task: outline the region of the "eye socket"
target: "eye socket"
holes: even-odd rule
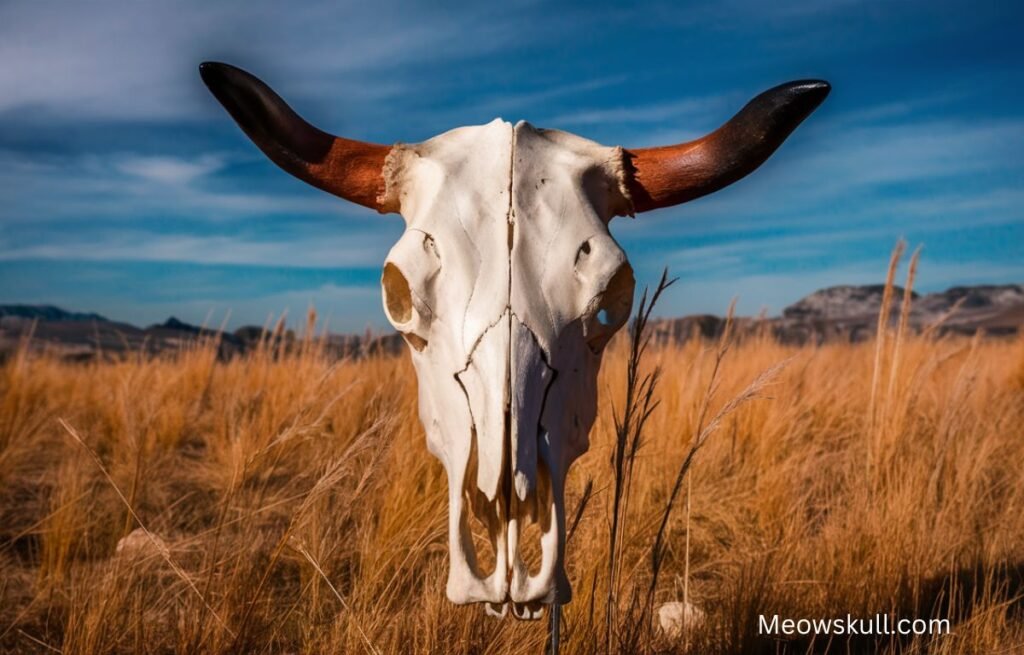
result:
[[[631,310],[635,282],[632,270],[628,262],[623,262],[612,276],[605,288],[595,299],[588,314],[589,319],[584,322],[588,347],[596,354],[600,353],[614,335],[627,321]]]
[[[428,342],[420,333],[425,332],[424,319],[415,306],[411,287],[406,277],[398,266],[388,261],[384,267],[381,280],[385,310],[388,317],[410,347],[419,352],[423,351],[426,347]]]
[[[411,319],[414,311],[410,286],[403,273],[395,264],[388,262],[384,267],[382,275],[382,286],[386,310],[390,319],[397,325],[408,323]]]

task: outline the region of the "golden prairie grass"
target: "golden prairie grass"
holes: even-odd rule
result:
[[[658,369],[646,422],[638,432],[623,424],[631,356],[627,335],[609,345],[600,379],[600,409],[588,453],[572,468],[566,493],[572,533],[567,564],[576,599],[563,608],[562,652],[881,652],[992,653],[1024,650],[1024,340],[938,339],[902,331],[883,342],[798,348],[755,336],[736,342],[651,345],[634,372],[637,384]],[[219,362],[213,344],[198,345],[171,356],[76,364],[23,350],[0,368],[0,651],[87,653],[540,653],[545,646],[546,622],[495,621],[477,607],[456,607],[445,601],[447,492],[443,469],[428,453],[416,414],[416,383],[407,355],[333,361],[313,339],[287,351],[265,346],[242,358]],[[805,618],[847,615],[950,619],[953,634],[944,636],[773,638],[758,634],[758,615]],[[679,636],[662,634],[650,609],[684,597],[705,612],[704,621]],[[626,481],[616,492],[616,451],[624,438]],[[133,547],[117,551],[118,541],[139,528]],[[683,464],[696,442],[701,445],[685,471]]]

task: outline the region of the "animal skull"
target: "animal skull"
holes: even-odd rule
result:
[[[385,315],[408,343],[419,384],[419,412],[430,451],[443,463],[448,476],[450,568],[446,594],[455,604],[486,602],[488,611],[503,616],[510,602],[517,618],[539,618],[544,604],[569,602],[572,592],[564,569],[565,525],[564,487],[568,468],[588,447],[588,435],[596,415],[596,382],[603,348],[631,314],[634,276],[625,254],[607,230],[611,218],[682,203],[730,184],[758,167],[826,96],[830,86],[820,81],[793,82],[759,95],[721,129],[697,141],[666,147],[630,150],[603,146],[572,134],[495,120],[485,125],[457,128],[416,145],[381,146],[328,135],[305,122],[262,82],[245,72],[225,64],[207,63],[199,67],[205,83],[254,142],[280,167],[315,186],[383,213],[399,212],[407,228],[384,262],[382,284]],[[491,571],[482,571],[469,528],[473,516],[486,525],[495,561]],[[541,561],[533,570],[524,562],[520,540],[528,523],[539,526]]]

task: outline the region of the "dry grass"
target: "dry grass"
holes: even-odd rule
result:
[[[601,408],[589,451],[570,472],[567,515],[578,518],[569,546],[568,566],[577,599],[564,609],[562,652],[767,652],[790,651],[980,653],[1024,650],[1021,595],[1024,590],[1024,341],[942,340],[900,333],[883,342],[796,349],[765,339],[649,348],[638,369],[630,373],[630,340],[624,335],[609,347],[601,377]],[[544,645],[545,623],[495,622],[476,607],[454,607],[444,600],[446,487],[442,466],[428,455],[416,416],[414,375],[406,356],[331,362],[313,341],[287,354],[267,347],[242,359],[219,363],[209,343],[166,358],[75,365],[23,353],[0,368],[0,651],[88,653],[168,652],[539,653]],[[937,638],[795,640],[785,644],[757,634],[757,614],[815,617],[847,614],[951,618],[954,635]],[[671,640],[652,627],[651,606],[682,598],[683,587],[707,617],[693,632]],[[625,417],[627,377],[638,387],[655,369],[653,408],[636,434],[627,423],[647,412],[641,404]],[[133,549],[115,550],[119,539],[141,527],[147,531]]]

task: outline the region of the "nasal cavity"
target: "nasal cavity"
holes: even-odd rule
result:
[[[602,295],[598,318],[602,324],[616,328],[624,324],[630,314],[635,286],[635,280],[632,268],[628,262],[623,262],[610,279]]]
[[[632,270],[628,262],[623,262],[611,277],[603,290],[592,302],[589,309],[591,313],[585,327],[588,347],[595,354],[600,353],[614,335],[627,321],[631,311],[635,282]]]
[[[577,252],[574,265],[578,266],[581,264],[580,260],[590,255],[592,249],[589,238],[588,240],[583,242],[583,244],[579,248]]]

